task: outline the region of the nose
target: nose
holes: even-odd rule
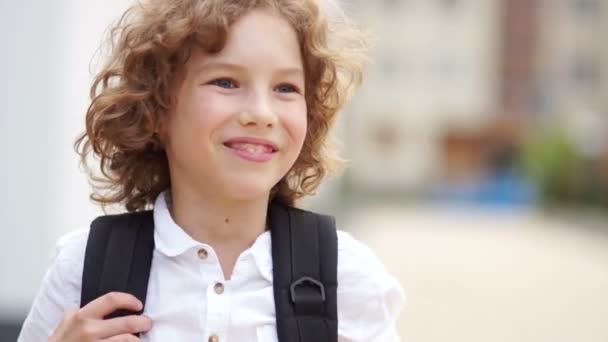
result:
[[[277,117],[271,105],[271,100],[268,95],[260,91],[252,92],[252,93],[248,98],[244,107],[239,116],[239,122],[244,126],[268,127],[269,128],[275,126],[277,122]]]

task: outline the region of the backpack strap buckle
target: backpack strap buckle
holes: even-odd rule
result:
[[[290,289],[291,300],[294,305],[296,314],[314,314],[323,312],[324,304],[326,298],[324,285],[319,281],[311,277],[303,276],[291,284]]]

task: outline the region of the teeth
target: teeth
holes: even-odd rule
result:
[[[236,144],[231,144],[231,147],[235,149],[247,151],[248,152],[254,154],[269,153],[273,150],[269,147],[264,145],[260,145],[244,143],[234,143]]]

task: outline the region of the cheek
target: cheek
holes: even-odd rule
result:
[[[201,92],[199,93],[193,94],[183,106],[181,114],[185,117],[184,124],[188,126],[187,128],[195,131],[199,134],[205,132],[211,132],[225,121],[230,108],[230,102],[221,96],[207,92]]]
[[[302,103],[295,106],[288,112],[283,116],[284,125],[288,131],[291,138],[294,144],[298,146],[302,145],[306,136],[307,128],[307,108],[305,103]]]

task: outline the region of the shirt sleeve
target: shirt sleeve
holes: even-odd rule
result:
[[[86,242],[88,234],[88,230],[79,230],[68,234],[59,239],[54,248],[49,266],[43,279],[42,284],[35,298],[32,306],[25,320],[17,342],[34,342],[47,341],[52,334],[63,317],[65,311],[72,308],[78,308],[80,302],[81,280]]]
[[[384,266],[374,252],[361,242],[357,240],[347,233],[338,231],[338,291],[337,295],[338,305],[338,342],[361,342],[365,341],[394,342],[400,341],[397,331],[397,320],[405,301],[405,295],[402,287],[395,277],[388,273]]]

